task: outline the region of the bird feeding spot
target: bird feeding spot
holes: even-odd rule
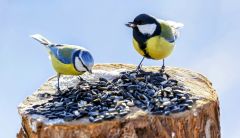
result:
[[[43,116],[50,120],[62,119],[65,121],[69,121],[76,120],[87,117],[90,122],[100,122],[104,120],[109,120],[125,116],[131,113],[133,107],[141,109],[151,114],[162,115],[168,115],[189,110],[197,99],[192,97],[188,92],[184,85],[177,80],[173,79],[166,73],[154,72],[148,72],[140,70],[139,72],[133,71],[124,71],[117,75],[111,80],[103,77],[92,79],[82,79],[76,86],[70,87],[62,91],[61,93],[51,94],[49,99],[46,102],[39,105],[35,105],[25,111],[29,114],[34,114]]]

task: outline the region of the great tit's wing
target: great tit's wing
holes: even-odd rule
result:
[[[174,43],[178,36],[179,36],[179,32],[178,29],[184,26],[182,25],[184,24],[174,22],[172,21],[166,21],[159,19],[158,20],[159,24],[160,22],[161,28],[161,36],[165,38],[168,42],[173,43]]]
[[[60,61],[65,64],[69,64],[72,63],[72,56],[75,50],[78,50],[71,47],[63,45],[56,45],[51,47],[50,46],[50,50],[55,57]]]
[[[92,67],[94,64],[94,60],[90,52],[86,50],[83,50],[81,53],[80,57],[84,65],[88,67],[88,68],[92,68]]]

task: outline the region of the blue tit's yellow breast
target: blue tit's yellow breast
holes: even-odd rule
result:
[[[173,50],[174,46],[172,43],[170,43],[162,37],[160,36],[156,36],[154,37],[153,37],[147,40],[146,45],[146,51],[152,59],[160,60],[165,58],[171,54]]]
[[[65,64],[58,60],[54,55],[50,53],[50,57],[52,62],[52,64],[56,72],[61,74],[68,75],[80,75],[84,73],[85,72],[80,72],[75,69],[73,64]]]

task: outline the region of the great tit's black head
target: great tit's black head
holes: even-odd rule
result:
[[[145,14],[141,14],[136,17],[135,18],[133,22],[137,25],[139,25],[152,24],[156,23],[156,18],[155,20],[152,16]]]
[[[142,34],[142,35],[146,35],[151,36],[155,33],[160,33],[160,26],[157,20],[153,17],[149,15],[145,14],[141,14],[136,17],[135,18],[133,22],[129,22],[126,26],[131,27],[133,30],[138,32]]]

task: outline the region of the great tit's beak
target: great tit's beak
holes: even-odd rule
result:
[[[133,28],[137,26],[134,22],[129,22],[126,24],[124,24],[128,27]]]

